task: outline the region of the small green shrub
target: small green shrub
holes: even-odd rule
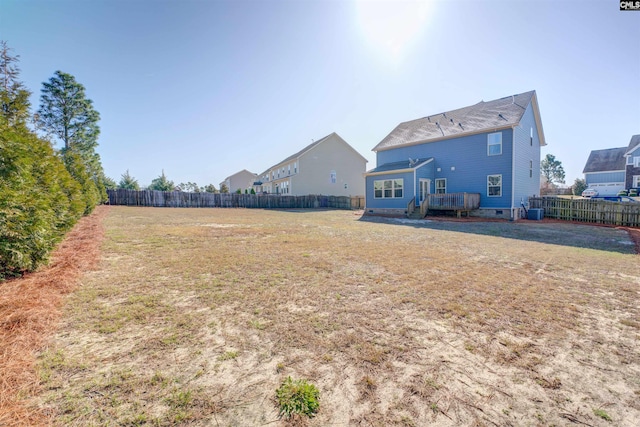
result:
[[[612,419],[604,410],[600,409],[593,409],[593,413],[597,416],[607,421],[612,421]]]
[[[305,380],[293,380],[290,376],[285,379],[281,385],[276,391],[276,400],[280,411],[280,415],[289,418],[293,415],[297,414],[304,415],[311,417],[319,410],[319,392],[315,385],[309,383]]]

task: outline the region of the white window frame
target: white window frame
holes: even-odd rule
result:
[[[502,132],[494,132],[496,133],[491,133],[487,135],[487,155],[490,156],[502,155]],[[499,146],[499,152],[495,153],[491,153],[491,147],[493,147],[494,146]],[[494,141],[493,138],[499,139],[499,141]]]
[[[337,182],[337,174],[335,170],[331,170],[330,173],[330,183],[332,184],[336,184]]]
[[[640,167],[640,156],[634,156],[633,159],[633,166],[636,167]]]
[[[436,178],[435,181],[435,194],[446,194],[447,184],[447,179],[445,178]],[[444,182],[444,186],[442,187],[438,186],[439,182]],[[442,190],[444,191],[439,191]]]
[[[640,186],[640,175],[633,175],[633,179],[632,183],[633,183],[632,187],[635,188],[639,188]]]
[[[297,162],[294,162],[294,174],[298,173],[297,172]]]
[[[487,197],[502,197],[502,187],[503,185],[502,174],[493,174],[487,176]],[[490,180],[491,177],[499,177],[499,185],[491,185]],[[498,187],[499,189],[499,194],[493,194],[492,196],[490,189],[490,188],[494,187]]]
[[[394,179],[378,180],[374,180],[374,199],[399,198],[404,198],[404,178],[396,178]],[[376,195],[376,191],[380,191],[380,195]],[[387,191],[389,192],[387,196]]]
[[[626,157],[626,165],[633,165],[633,157],[629,155],[629,156]]]

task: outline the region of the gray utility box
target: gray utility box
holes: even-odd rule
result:
[[[528,219],[531,220],[542,220],[544,217],[544,209],[540,208],[533,208],[528,210]]]

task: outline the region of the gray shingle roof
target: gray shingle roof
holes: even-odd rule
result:
[[[408,144],[428,142],[454,137],[489,129],[510,127],[519,123],[524,112],[534,96],[535,90],[486,102],[482,101],[474,105],[454,110],[436,114],[419,119],[401,123],[375,147],[372,151],[380,151]]]
[[[621,147],[619,148],[615,148],[591,151],[583,172],[584,173],[615,171],[624,170],[626,166],[625,164],[626,160],[624,156],[627,150],[627,147]]]
[[[397,170],[408,169],[414,168],[420,165],[429,160],[433,160],[434,157],[418,159],[411,161],[408,159],[404,161],[394,162],[384,164],[377,167],[368,171],[367,170],[367,174],[381,172],[385,172]]]
[[[627,152],[631,151],[639,145],[640,145],[640,134],[636,135],[633,135],[627,148]]]

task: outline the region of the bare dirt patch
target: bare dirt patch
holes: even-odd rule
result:
[[[40,351],[56,328],[61,314],[60,308],[63,296],[74,289],[82,273],[93,268],[99,259],[99,248],[103,232],[101,222],[107,212],[107,207],[98,207],[92,215],[81,219],[54,252],[50,264],[37,272],[18,279],[14,279],[0,284],[0,340],[2,344],[0,352],[0,426],[45,425],[50,421],[44,411],[26,404],[25,397],[38,391],[39,380],[37,375],[35,363],[35,353]]]
[[[640,275],[634,271],[636,256],[625,231],[607,228],[594,229],[553,224],[403,223],[388,219],[363,219],[349,211],[270,211],[235,209],[165,209],[112,207],[105,221],[106,231],[100,266],[82,279],[82,286],[68,296],[64,321],[52,344],[40,356],[40,379],[46,391],[32,402],[55,415],[56,425],[286,425],[274,404],[275,391],[287,376],[307,379],[320,389],[320,409],[316,417],[293,422],[312,426],[461,425],[636,425],[640,417],[640,334],[639,323]]]

